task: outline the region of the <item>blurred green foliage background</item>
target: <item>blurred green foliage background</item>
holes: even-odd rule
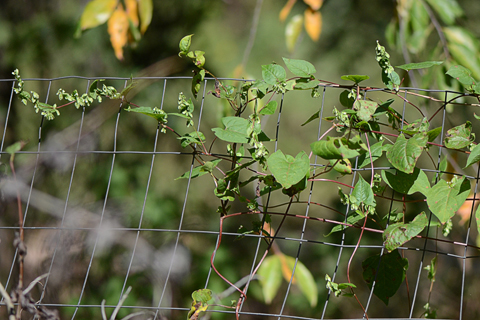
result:
[[[115,59],[105,25],[87,31],[77,40],[73,36],[86,1],[34,0],[3,0],[0,4],[0,79],[12,79],[11,72],[17,67],[24,78],[49,78],[75,75],[88,77],[192,75],[193,67],[177,57],[179,40],[185,35],[195,33],[193,47],[206,51],[207,69],[220,77],[236,76],[234,70],[242,61],[250,35],[253,15],[258,1],[212,0],[155,0],[152,23],[137,47],[124,49],[125,61]],[[58,252],[43,303],[77,304],[96,232],[81,229],[95,227],[101,211],[105,211],[107,224],[117,228],[138,228],[152,156],[148,154],[120,154],[116,156],[107,202],[103,210],[112,159],[112,154],[82,154],[77,163],[68,206],[88,211],[73,211],[65,225],[73,229],[61,232],[45,229],[27,229],[27,277],[31,279],[49,270],[53,248],[59,243]],[[135,287],[124,305],[155,306],[163,295],[162,307],[189,308],[193,290],[204,287],[210,267],[210,257],[217,236],[193,232],[181,234],[169,286],[162,292],[177,233],[154,231],[178,228],[187,182],[174,179],[189,169],[191,156],[157,155],[154,161],[154,168],[143,217],[141,238],[127,284]],[[326,0],[322,7],[323,29],[319,42],[313,42],[303,32],[293,53],[288,52],[285,43],[285,24],[277,19],[284,1],[263,1],[254,44],[242,77],[261,78],[261,64],[283,61],[282,57],[302,59],[312,62],[317,70],[317,78],[337,82],[343,74],[368,74],[370,86],[382,86],[380,70],[374,56],[376,39],[386,46],[385,31],[395,16],[397,1]],[[48,210],[65,204],[73,162],[72,155],[41,155],[39,165],[35,172],[36,154],[21,154],[15,158],[21,180],[29,184],[35,171],[34,188],[53,197],[48,205],[32,205],[28,210],[26,227],[59,226],[60,218]],[[103,298],[110,306],[118,303],[136,231],[116,231],[102,233],[82,303],[97,306]],[[298,128],[319,106],[319,101],[311,99],[307,92],[293,92],[285,98],[286,109],[279,140],[281,149],[286,153],[295,154],[302,150],[308,151],[308,145],[318,137],[315,127]],[[286,314],[319,318],[326,295],[324,275],[334,271],[338,248],[306,243],[299,257],[315,276],[320,293],[317,308],[310,308],[307,300],[294,288],[287,301]],[[213,186],[208,179],[192,180],[182,229],[218,231],[217,199],[212,195]],[[248,238],[234,243],[234,237],[226,237],[216,257],[216,266],[228,279],[240,279],[249,273],[257,240]],[[153,151],[156,125],[152,119],[132,114],[120,116],[116,149],[124,151]],[[56,121],[44,123],[42,129],[42,150],[72,150],[76,145],[76,125],[81,113],[70,107]],[[5,134],[5,146],[21,139],[30,141],[25,150],[36,151],[40,116],[15,99]],[[112,150],[118,105],[107,103],[88,112],[102,120],[81,138],[80,150]],[[133,101],[139,105],[158,106],[164,93],[166,110],[175,111],[178,93],[191,91],[189,80],[168,81],[164,90],[164,83],[145,80]],[[445,277],[438,285],[434,302],[441,317],[456,317],[460,284],[457,277],[448,278],[450,269],[460,270],[461,266],[445,258],[439,265]],[[14,254],[12,246],[13,230],[0,228],[0,281],[5,284]],[[465,13],[457,22],[478,38],[480,3],[476,0],[458,0]],[[245,310],[278,313],[286,283],[272,305],[264,305],[258,283],[253,282]],[[360,309],[353,299],[332,299],[326,318],[361,317]],[[226,113],[224,105],[210,95],[205,98],[206,109],[202,121],[203,132],[219,125],[219,119]],[[404,290],[392,299],[388,309],[377,299],[371,313],[387,317],[408,316],[405,312],[406,294]],[[4,200],[0,205],[0,226],[16,226],[15,200]],[[0,82],[0,129],[5,127],[12,83]],[[339,243],[339,234],[324,239],[331,226],[308,225],[306,238]],[[50,102],[57,102],[54,94],[60,86],[67,90],[87,88],[85,80],[68,80],[53,84],[48,97]],[[156,150],[185,152],[173,136],[161,135]],[[313,194],[324,204],[340,208],[334,187]],[[75,319],[101,318],[99,308],[80,308]],[[291,221],[282,231],[284,236],[298,237],[302,221]],[[213,274],[207,286],[217,293],[227,290],[227,285]],[[241,224],[250,226],[252,218],[227,221],[225,229],[234,233]],[[47,82],[28,82],[27,89],[35,90],[47,97]],[[295,256],[297,242],[278,241],[284,253]],[[465,306],[466,318],[480,317],[480,312],[472,300]],[[169,310],[162,313],[166,319],[186,318],[186,311]],[[397,65],[405,63],[402,51],[387,47]],[[464,294],[478,297],[478,279],[470,279],[473,285]],[[338,92],[326,96],[326,106],[338,105]],[[76,308],[59,308],[63,320],[72,317]],[[330,212],[315,208],[311,214],[340,219]],[[452,123],[462,121],[467,113],[463,111],[452,115]],[[304,12],[306,5],[298,1],[291,14]],[[428,52],[418,52],[418,57],[443,60]],[[361,270],[362,257],[373,252],[361,252],[355,269]],[[226,319],[234,316],[214,313],[211,319]],[[107,81],[121,90],[125,81]],[[367,236],[364,243],[377,243],[380,238]],[[347,233],[347,240],[356,241],[358,233]],[[428,282],[424,282],[421,294],[428,295]],[[171,127],[183,125],[180,120],[172,120]],[[352,250],[346,250],[341,259],[347,260]],[[363,284],[360,271],[353,280]],[[440,40],[433,36],[428,40],[434,44]],[[1,162],[7,163],[7,156],[2,154]],[[467,268],[479,267],[472,261]],[[120,315],[124,316],[131,311],[124,309]],[[232,210],[243,210],[240,204]],[[206,91],[214,89],[211,82]],[[1,173],[9,172],[4,165]],[[305,207],[297,206],[298,213]],[[421,314],[421,303],[416,306]]]

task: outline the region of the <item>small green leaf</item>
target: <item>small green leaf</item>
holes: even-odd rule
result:
[[[445,136],[445,147],[453,149],[461,149],[468,146],[475,140],[475,135],[471,133],[472,129],[472,124],[468,120],[466,123],[448,130]]]
[[[186,133],[186,134],[182,136],[177,138],[177,139],[181,140],[181,146],[184,148],[191,144],[199,144],[203,141],[205,141],[205,137],[203,133],[198,131],[193,131],[195,132]]]
[[[396,249],[416,236],[426,227],[428,223],[428,219],[425,213],[423,212],[416,216],[412,222],[408,223],[396,223],[389,226],[387,228],[383,234],[383,238],[386,249],[390,252]]]
[[[191,175],[191,179],[193,179],[212,172],[213,170],[218,164],[221,160],[222,159],[216,159],[211,161],[207,161],[204,165],[198,166],[192,169]],[[190,169],[183,174],[175,179],[176,180],[188,178],[190,177]]]
[[[313,80],[309,78],[299,78],[301,79],[296,79],[295,82],[294,87],[293,85],[294,90],[307,90],[316,88],[320,83],[320,81],[315,79]]]
[[[319,110],[307,119],[301,126],[304,126],[312,121],[320,118],[320,114],[322,110],[321,109]]]
[[[352,213],[354,214],[350,214],[347,218],[347,224],[349,224],[353,225],[359,221],[363,219],[365,219],[366,218],[356,213]],[[341,225],[335,225],[327,235],[324,235],[324,237],[327,237],[333,233],[345,230],[349,226]]]
[[[329,159],[330,165],[332,165],[334,170],[340,173],[345,174],[351,174],[352,172],[352,166],[350,161],[348,160],[350,159],[331,159],[330,161]]]
[[[191,43],[191,39],[193,35],[193,33],[182,38],[179,44],[180,53],[187,54],[187,53],[190,49]]]
[[[304,178],[310,169],[310,164],[308,155],[303,151],[298,154],[295,158],[289,155],[284,155],[280,149],[278,151],[270,155],[267,161],[268,166],[273,175],[277,181],[281,184],[283,188],[288,189],[293,185],[297,183]]]
[[[415,63],[411,63],[398,66],[396,66],[396,67],[407,71],[417,69],[422,69],[429,68],[433,66],[442,64],[444,62],[442,61],[424,61],[426,62]]]
[[[26,142],[24,141],[19,141],[9,146],[4,151],[12,156],[23,148],[26,144]]]
[[[264,299],[266,304],[270,304],[277,293],[282,281],[282,270],[281,263],[279,255],[273,255],[265,258],[258,271],[258,275],[261,276],[259,280],[262,287],[262,291]]]
[[[470,86],[476,83],[475,82],[475,81],[471,75],[472,73],[470,70],[464,67],[459,65],[455,65],[450,68],[445,74],[449,75],[457,80],[461,83],[466,86]]]
[[[135,108],[127,107],[129,108],[125,109],[126,111],[131,112],[139,113],[150,116],[158,121],[163,123],[166,122],[167,116],[167,115],[163,110],[155,108],[153,109],[150,107],[139,107]]]
[[[277,104],[278,105],[276,101],[271,101],[268,103],[259,111],[259,114],[264,115],[269,115],[274,114],[277,108]]]
[[[209,289],[201,289],[197,290],[192,293],[192,297],[195,302],[208,303],[211,299],[212,301],[212,291]]]
[[[455,215],[455,213],[462,205],[468,197],[470,193],[471,187],[469,180],[464,177],[457,179],[456,177],[449,182],[441,179],[436,185],[432,187],[430,191],[425,194],[427,198],[427,204],[432,213],[439,219],[442,224],[446,223],[451,218]]]
[[[370,121],[378,106],[377,102],[372,101],[362,100],[357,100],[354,104],[354,109],[357,110],[357,115],[360,120],[365,121]]]
[[[310,272],[306,267],[301,261],[297,260],[293,282],[298,286],[300,290],[309,302],[311,307],[313,308],[317,305],[318,299],[318,292],[315,280]],[[289,278],[286,280],[290,281],[291,276],[293,268],[295,265],[295,258],[286,255],[282,255],[287,266],[283,266],[284,268],[284,278]]]
[[[465,165],[464,169],[479,161],[480,161],[480,144],[477,144],[472,150],[468,157],[466,167]]]
[[[371,290],[374,280],[375,282],[374,294],[388,306],[389,298],[392,297],[396,292],[405,279],[406,271],[408,268],[408,261],[406,258],[402,258],[397,250],[379,257],[381,256],[379,254],[369,257],[362,263],[363,273],[363,278]]]
[[[358,84],[363,81],[369,79],[370,77],[366,75],[344,75],[340,77],[343,80],[352,81],[356,84]]]
[[[198,71],[195,71],[195,74],[192,79],[192,87],[191,89],[193,94],[196,100],[199,91],[201,87],[201,84],[204,79],[205,75],[205,71],[206,70],[202,69]]]
[[[238,117],[224,117],[221,121],[225,127],[224,129],[218,128],[213,128],[212,130],[218,138],[222,140],[227,142],[238,143],[248,143],[248,129],[251,123],[246,119]]]
[[[412,173],[414,170],[416,162],[423,150],[426,145],[428,138],[426,133],[420,133],[416,134],[411,138],[407,140],[402,133],[398,137],[395,143],[391,149],[387,151],[386,155],[389,162],[397,169],[406,173]]]
[[[400,193],[409,195],[418,192],[425,194],[431,189],[430,184],[427,175],[420,169],[415,167],[413,172],[411,174],[407,174],[399,170],[396,175],[382,169],[381,175],[383,180],[394,190]]]
[[[283,58],[285,64],[290,71],[295,75],[301,77],[311,77],[316,71],[315,67],[309,62],[304,60],[293,59]]]
[[[286,79],[286,73],[285,69],[281,66],[277,64],[271,64],[269,65],[262,65],[262,76],[264,80],[267,84],[274,85]]]
[[[368,183],[364,180],[362,176],[359,176],[359,179],[356,184],[352,193],[352,196],[354,196],[356,200],[356,202],[351,204],[354,204],[358,206],[362,204],[369,206],[373,206],[373,208],[376,204],[373,191],[369,183]]]
[[[339,159],[352,158],[364,153],[367,152],[368,149],[361,139],[357,135],[357,138],[348,140],[344,137],[340,138],[333,138],[327,135],[327,140],[324,140],[313,142],[310,146],[313,153],[327,160],[334,159]]]

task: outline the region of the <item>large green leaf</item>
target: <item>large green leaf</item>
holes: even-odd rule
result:
[[[475,135],[471,133],[472,129],[472,125],[470,121],[466,121],[466,123],[455,127],[448,130],[445,137],[445,147],[453,149],[461,149],[471,144],[475,139]]]
[[[460,65],[453,65],[446,73],[446,74],[454,78],[461,83],[466,86],[470,86],[474,84],[476,82],[475,81],[471,75],[472,72],[468,69]]]
[[[359,137],[348,140],[344,137],[334,138],[327,136],[326,140],[317,141],[312,143],[310,146],[313,153],[323,158],[328,160],[333,159],[341,159],[352,158],[364,153],[367,152],[368,148]]]
[[[471,188],[471,184],[464,176],[459,179],[455,178],[450,182],[443,180],[441,180],[426,193],[428,206],[431,211],[440,221],[443,224],[453,217],[455,213],[461,206],[469,196]]]
[[[414,218],[413,222],[407,223],[396,223],[389,226],[387,228],[383,234],[384,243],[387,250],[390,252],[396,249],[411,239],[416,236],[425,228],[428,223],[428,219],[425,213],[423,212]]]
[[[302,293],[308,300],[312,308],[316,307],[318,300],[318,294],[316,282],[311,273],[301,261],[297,261],[293,281],[299,288]],[[289,282],[290,280],[292,271],[295,264],[295,258],[289,256],[283,255],[284,260],[288,268],[288,275],[284,271],[284,276]]]
[[[480,161],[480,144],[477,144],[473,149],[468,157],[466,166],[464,167],[466,168],[479,161]]]
[[[415,166],[417,160],[421,154],[428,140],[428,137],[426,133],[420,133],[416,134],[411,138],[407,140],[403,134],[400,134],[392,148],[386,153],[387,158],[390,163],[397,169],[403,172],[408,173],[413,173]]]
[[[275,178],[282,186],[284,188],[288,189],[293,185],[297,183],[304,178],[309,171],[310,167],[310,163],[308,155],[303,151],[298,154],[295,158],[289,155],[284,155],[280,149],[278,151],[270,155],[267,161],[268,166],[270,170]]]
[[[430,190],[430,184],[427,175],[421,170],[415,167],[413,172],[411,174],[407,174],[399,170],[396,175],[382,169],[381,175],[383,180],[394,190],[402,194],[406,194],[410,195],[416,192],[420,192],[424,194]]]
[[[363,273],[363,278],[371,290],[374,280],[375,282],[374,294],[387,305],[390,297],[394,295],[404,280],[408,266],[408,261],[406,258],[402,258],[397,250],[381,256],[379,254],[368,258],[362,263]]]
[[[297,76],[302,77],[311,77],[315,72],[316,74],[316,70],[315,68],[310,62],[302,60],[294,59],[283,58],[285,64],[290,71]]]
[[[248,129],[251,123],[246,119],[238,117],[224,117],[221,121],[225,127],[224,129],[218,128],[213,128],[212,130],[218,138],[224,141],[235,143],[248,143]]]
[[[378,106],[377,102],[365,100],[357,100],[354,104],[354,109],[357,110],[357,115],[360,120],[366,121],[370,121]]]
[[[258,271],[259,279],[262,289],[263,296],[266,304],[270,304],[277,293],[282,281],[282,269],[280,257],[279,255],[274,255],[265,258]]]
[[[277,64],[271,64],[269,65],[262,65],[262,76],[264,80],[267,84],[274,85],[281,81],[284,81],[286,78],[286,73],[285,69],[281,66]]]

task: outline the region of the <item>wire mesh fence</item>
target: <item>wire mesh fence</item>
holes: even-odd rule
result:
[[[239,241],[239,225],[250,225],[256,217],[244,215],[221,220],[216,212],[217,200],[212,193],[214,187],[208,179],[191,179],[195,153],[181,147],[176,136],[161,133],[161,126],[146,116],[125,112],[120,101],[106,101],[90,108],[64,108],[55,120],[49,122],[15,98],[13,80],[0,80],[0,113],[2,177],[2,199],[0,211],[0,281],[8,291],[15,289],[18,277],[17,252],[13,245],[15,232],[19,232],[16,197],[18,193],[22,203],[23,226],[27,251],[25,258],[25,284],[44,274],[45,276],[31,291],[34,306],[57,310],[61,319],[101,319],[101,301],[109,312],[115,308],[128,288],[133,287],[119,310],[119,318],[131,315],[131,319],[185,319],[190,310],[191,294],[195,289],[208,288],[225,300],[238,299],[238,294],[212,270],[210,255],[217,269],[238,287],[248,286],[248,297],[239,308],[238,317],[248,319],[304,319],[377,318],[409,319],[421,317],[427,300],[436,310],[439,318],[472,319],[480,316],[478,305],[479,291],[477,233],[473,217],[478,178],[478,167],[466,172],[474,187],[474,194],[454,219],[455,229],[445,238],[437,228],[431,227],[422,238],[415,239],[399,249],[409,262],[406,280],[387,306],[373,295],[374,285],[370,290],[362,279],[362,257],[386,253],[380,233],[366,232],[361,244],[357,244],[361,228],[349,228],[326,237],[332,227],[325,219],[342,221],[349,208],[341,205],[336,188],[330,183],[313,180],[293,205],[296,217],[289,217],[275,238],[280,249],[305,265],[313,275],[319,292],[317,302],[310,304],[292,280],[283,283],[271,303],[265,304],[254,270],[266,247],[259,234],[247,234]],[[329,128],[324,118],[331,115],[343,87],[331,84],[320,84],[321,97],[304,100],[305,92],[294,92],[278,99],[280,110],[262,121],[263,131],[272,138],[268,148],[273,151],[279,149],[289,154],[305,150]],[[461,123],[478,106],[466,96],[461,103],[446,103],[461,93],[409,88],[401,88],[392,105],[404,118],[412,117],[412,111],[423,113],[435,127],[441,127],[443,136],[447,129]],[[178,92],[189,90],[191,77],[138,78],[130,99],[169,111],[177,109]],[[221,115],[228,114],[227,106],[208,92],[214,88],[214,79],[206,79],[195,103],[195,127],[213,140],[214,136],[210,129],[217,126]],[[87,90],[94,78],[66,77],[53,79],[25,79],[25,87],[37,91],[45,103],[57,103],[55,93],[59,88]],[[465,153],[448,153],[439,145],[430,147],[430,156],[421,157],[418,165],[431,179],[435,179],[441,158],[448,156],[455,172],[464,172],[456,163],[464,163]],[[334,282],[346,282],[345,273],[349,260],[358,245],[352,264],[352,280],[358,287],[357,296],[365,307],[365,313],[352,298],[336,297],[325,288],[325,275],[329,274]],[[7,175],[9,158],[5,148],[18,140],[28,141],[26,148],[15,155],[16,183]],[[343,176],[332,172],[329,178],[353,187],[359,175],[369,176],[371,169],[354,166],[353,174]],[[204,314],[205,319],[233,319],[236,311],[213,305]],[[379,200],[378,210],[389,212],[398,205],[394,200],[398,195],[390,194]],[[425,268],[437,256],[437,275],[435,283],[431,282]],[[110,77],[105,82],[120,89],[127,86],[130,79]],[[367,91],[366,98],[384,99],[388,93],[380,89]],[[284,198],[272,194],[268,199],[271,209],[285,202]],[[300,128],[310,114],[319,110],[319,120]],[[318,171],[328,165],[312,156],[311,167]],[[213,146],[212,155],[228,158],[225,148]],[[1,298],[0,313],[6,319],[5,299]],[[418,211],[429,211],[424,202],[418,201]],[[282,219],[274,215],[271,224],[276,228]],[[244,81],[240,79],[224,79],[233,83]],[[233,210],[242,211],[241,205],[235,204]],[[24,319],[39,318],[25,313]],[[379,161],[374,170],[384,169]],[[172,120],[172,127],[184,120]],[[175,180],[187,171],[187,178]]]

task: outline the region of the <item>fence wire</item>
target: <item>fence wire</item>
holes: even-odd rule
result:
[[[210,265],[210,256],[220,239],[219,220],[208,179],[191,179],[195,164],[194,153],[180,147],[176,138],[160,132],[161,126],[146,116],[125,112],[121,101],[108,101],[89,108],[60,108],[61,115],[51,122],[34,113],[32,106],[25,106],[14,96],[14,80],[4,79],[0,82],[1,174],[2,201],[0,211],[0,281],[9,292],[16,287],[18,272],[17,253],[13,246],[14,233],[19,231],[16,204],[17,189],[21,199],[27,252],[25,264],[26,284],[43,273],[47,276],[31,291],[36,305],[58,310],[61,319],[100,318],[101,300],[106,299],[104,307],[111,313],[131,285],[132,290],[120,309],[120,316],[134,315],[129,319],[185,319],[190,308],[192,290],[211,288],[223,298],[238,299],[238,294],[217,276]],[[350,228],[326,238],[331,226],[318,219],[335,217],[340,222],[343,218],[328,208],[347,214],[349,209],[337,203],[337,189],[331,184],[312,182],[299,198],[295,213],[304,219],[289,219],[276,237],[279,247],[295,259],[293,271],[301,260],[314,276],[319,293],[317,306],[308,306],[292,279],[283,285],[272,303],[267,305],[262,301],[257,276],[251,276],[265,249],[261,235],[247,234],[243,240],[233,241],[241,234],[236,231],[240,225],[251,223],[247,218],[231,219],[222,231],[223,242],[213,259],[219,270],[239,287],[247,286],[249,295],[240,308],[239,317],[247,319],[362,319],[409,319],[420,318],[427,300],[441,318],[474,319],[480,315],[477,302],[480,297],[478,270],[477,233],[473,219],[479,175],[454,166],[450,172],[465,173],[474,184],[474,193],[465,214],[455,216],[453,232],[445,238],[433,225],[424,233],[427,237],[411,241],[398,249],[410,260],[406,281],[387,306],[373,295],[374,285],[369,290],[362,280],[362,256],[387,253],[380,236],[366,236],[359,245],[352,267],[353,279],[359,288],[357,294],[365,309],[365,314],[352,298],[336,297],[325,288],[324,275],[329,274],[334,282],[344,282],[348,260],[357,245],[360,229]],[[262,130],[275,139],[268,147],[272,152],[278,149],[291,154],[305,150],[329,128],[324,118],[331,115],[343,87],[323,83],[320,98],[304,101],[297,91],[279,97],[279,111],[262,122]],[[447,103],[460,93],[402,87],[392,105],[405,119],[413,117],[410,104],[414,99],[424,115],[442,129],[441,140],[448,128],[460,124],[476,106],[465,101],[457,104]],[[189,91],[191,77],[169,77],[165,78],[134,78],[138,83],[130,97],[133,102],[175,112],[179,91]],[[209,128],[219,126],[219,114],[229,115],[224,104],[208,93],[214,88],[214,79],[206,79],[195,103],[195,127],[209,137]],[[87,90],[95,78],[64,77],[52,79],[25,79],[25,87],[38,92],[45,103],[58,103],[55,93],[58,88]],[[443,148],[432,146],[430,150],[431,158],[421,157],[419,165],[433,180],[438,179],[440,159],[447,156],[452,163],[464,163],[465,154],[447,154]],[[18,140],[28,141],[26,148],[15,155],[16,182],[6,175],[9,158],[5,148]],[[371,168],[359,168],[356,162],[352,175],[343,176],[332,174],[331,178],[353,187],[359,175],[369,176]],[[220,307],[210,307],[205,313],[204,319],[233,319],[236,311]],[[424,269],[436,255],[438,259],[437,281],[432,285]],[[395,208],[395,194],[386,195],[379,207],[386,214]],[[120,89],[127,86],[129,78],[103,77],[108,84]],[[365,92],[366,98],[387,100],[390,96],[380,89]],[[314,111],[319,111],[319,122],[299,127]],[[312,156],[313,171],[324,170],[325,162]],[[286,200],[273,196],[264,199],[270,208]],[[5,299],[0,300],[0,315],[6,319]],[[228,159],[227,151],[220,148],[211,152]],[[190,172],[188,179],[174,180],[185,172]],[[184,125],[180,121],[172,120],[172,127]],[[36,318],[24,312],[23,319]],[[373,170],[387,169],[385,163]],[[222,79],[234,83],[242,79]],[[420,210],[429,210],[419,202]]]

